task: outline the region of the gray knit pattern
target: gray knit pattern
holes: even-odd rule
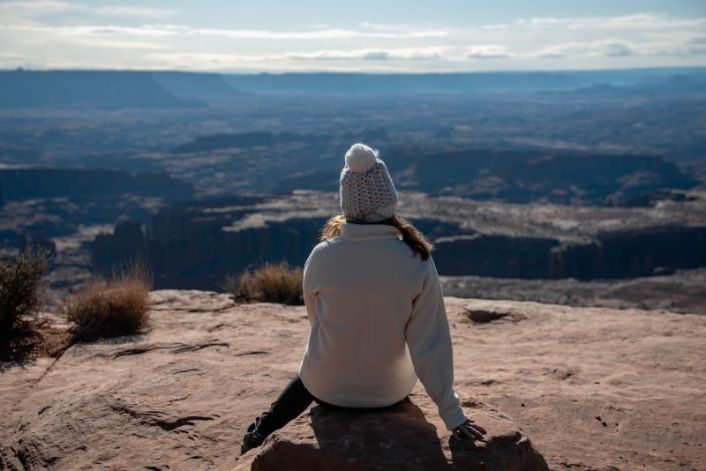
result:
[[[353,172],[347,166],[343,168],[340,178],[340,206],[346,218],[350,220],[373,223],[381,221],[394,216],[397,206],[398,196],[395,188],[386,166],[382,160],[376,158],[376,164],[366,172],[362,173]]]

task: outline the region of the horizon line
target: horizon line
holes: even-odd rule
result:
[[[678,69],[706,69],[706,65],[672,65],[668,66],[621,67],[607,68],[568,68],[546,69],[519,69],[497,70],[457,70],[435,71],[379,71],[369,70],[365,71],[347,70],[243,70],[236,71],[210,70],[198,70],[163,68],[85,68],[81,67],[69,68],[30,68],[21,66],[12,68],[0,68],[0,72],[125,72],[148,73],[181,73],[204,74],[233,75],[310,75],[314,74],[325,75],[444,75],[479,74],[516,74],[539,73],[564,73],[603,72],[650,71]]]

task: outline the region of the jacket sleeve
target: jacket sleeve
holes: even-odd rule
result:
[[[453,389],[454,377],[452,343],[439,277],[432,257],[427,260],[427,269],[424,277],[422,291],[413,301],[412,313],[405,329],[405,335],[415,372],[431,398],[437,405],[440,416],[449,430],[463,423],[467,418],[460,404],[460,399]]]
[[[315,247],[310,254],[305,263],[303,268],[302,285],[302,292],[304,301],[309,319],[312,320],[315,300],[315,295],[313,291],[314,271],[315,273],[317,247]]]

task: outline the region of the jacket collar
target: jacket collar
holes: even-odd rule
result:
[[[400,239],[400,234],[397,228],[386,224],[361,224],[347,223],[342,226],[341,236],[345,239],[359,241],[381,239]]]

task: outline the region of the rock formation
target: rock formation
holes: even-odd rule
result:
[[[405,185],[409,179],[411,188],[430,194],[459,196],[483,200],[490,199],[512,202],[525,202],[548,201],[564,204],[586,203],[599,205],[620,203],[635,196],[648,194],[663,189],[684,189],[693,187],[698,183],[694,178],[682,172],[677,165],[655,156],[575,154],[567,153],[472,150],[456,150],[445,152],[420,153],[416,148],[411,150],[401,149],[390,149],[390,158],[397,162],[405,162],[399,184]]]
[[[467,470],[537,471],[549,469],[543,458],[508,416],[482,403],[467,401],[463,403],[476,422],[488,430],[484,442],[463,442],[452,437],[437,416],[436,408],[425,394],[413,394],[409,400],[386,410],[366,413],[339,411],[319,406],[313,407],[308,415],[302,416],[290,425],[268,438],[261,450],[252,450],[242,457],[238,464],[237,470],[277,471],[283,469],[283,462],[290,471],[326,470],[340,471],[395,470],[404,471]]]
[[[4,191],[3,186],[1,181],[0,184],[0,210],[1,212],[6,203],[6,200]]]
[[[156,83],[167,91],[181,98],[196,99],[210,99],[215,100],[238,96],[240,92],[228,84],[220,74],[210,73],[199,73],[164,71],[155,71],[150,74]]]
[[[581,280],[628,278],[656,275],[665,270],[686,269],[706,266],[706,226],[688,226],[684,227],[654,227],[649,229],[616,231],[596,234],[589,242],[568,241],[546,238],[475,234],[439,238],[436,242],[437,249],[434,255],[440,273],[449,276],[467,275],[488,276],[502,278],[545,279],[573,278]]]
[[[0,71],[0,108],[72,107],[119,108],[166,108],[195,106],[190,101],[179,98],[158,85],[150,72],[136,71],[102,71],[58,70],[36,71],[18,69]]]
[[[440,275],[453,276],[469,275],[517,279],[549,279],[572,278],[584,280],[642,277],[675,270],[706,266],[706,227],[702,218],[706,207],[706,194],[689,202],[664,202],[672,208],[576,208],[552,205],[517,205],[480,203],[458,198],[433,198],[416,194],[406,194],[403,216],[411,218],[416,226],[436,244],[434,258]],[[298,192],[293,194],[268,197],[236,197],[180,202],[160,210],[152,219],[145,236],[145,257],[154,271],[156,287],[161,288],[219,289],[225,277],[266,262],[284,261],[301,267],[315,244],[325,220],[339,212],[337,193]],[[93,255],[96,268],[101,269],[140,255],[123,252],[125,241],[116,236],[101,236],[96,242]]]
[[[147,244],[140,224],[132,221],[124,221],[116,225],[112,234],[100,234],[96,236],[93,242],[93,266],[100,272],[109,273],[111,269],[124,267],[131,262],[144,259],[146,255],[146,250]]]
[[[664,471],[706,468],[703,439],[706,417],[698,406],[704,402],[703,340],[706,335],[706,317],[686,314],[557,306],[533,303],[445,298],[454,342],[456,388],[468,413],[488,430],[488,443],[473,449],[451,441],[420,384],[413,391],[410,404],[381,416],[342,417],[315,406],[267,440],[260,450],[252,450],[236,461],[240,440],[248,424],[267,408],[298,368],[309,328],[305,308],[267,304],[234,305],[227,295],[194,291],[157,291],[152,293],[152,329],[145,335],[71,346],[58,360],[44,358],[19,364],[0,364],[0,411],[0,469],[16,470],[139,469],[161,470],[224,469],[271,469],[272,459],[279,459],[280,469],[297,469],[298,463],[327,463],[304,469],[360,469],[361,460],[379,459],[389,469],[487,469],[541,469],[540,452],[552,470],[650,469]],[[481,324],[470,317],[472,312],[483,313]],[[409,461],[399,466],[401,460],[413,455],[422,462]]]
[[[610,155],[547,151],[533,151],[474,149],[455,149],[451,146],[429,150],[413,145],[408,147],[400,146],[385,146],[384,158],[391,171],[397,187],[437,196],[446,195],[483,200],[523,203],[546,202],[575,205],[617,206],[643,204],[655,193],[694,188],[699,181],[682,170],[674,163],[652,155]],[[339,187],[336,178],[339,168],[307,169],[298,174],[288,175],[281,179],[277,188],[334,191]],[[439,136],[441,142],[448,141],[443,136]]]
[[[0,183],[5,200],[24,200],[40,198],[89,198],[105,196],[115,196],[127,193],[138,195],[162,196],[166,199],[175,199],[192,197],[193,185],[171,178],[167,173],[132,173],[124,171],[99,169],[34,167],[36,168],[0,168]]]

